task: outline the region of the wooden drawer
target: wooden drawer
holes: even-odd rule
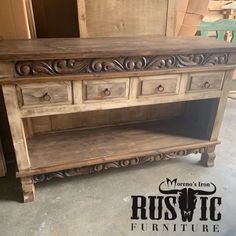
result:
[[[19,106],[35,106],[46,105],[63,104],[67,104],[72,103],[71,88],[71,82],[50,82],[46,83],[34,83],[22,85],[17,85],[17,94],[18,98]]]
[[[213,73],[196,73],[190,74],[189,88],[187,89],[190,91],[198,91],[203,90],[201,91],[216,90],[221,90],[224,78],[224,72],[215,72]]]
[[[97,80],[93,80],[83,81],[83,99],[86,100],[96,100],[123,99],[128,98],[129,90],[129,78],[120,79],[115,79]]]
[[[170,75],[166,76],[156,76],[144,77],[140,77],[140,96],[144,96],[157,95],[157,96],[173,94],[177,94],[179,89],[180,75]]]

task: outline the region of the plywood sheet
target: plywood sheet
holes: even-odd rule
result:
[[[103,37],[126,36],[149,35],[165,35],[166,33],[167,18],[168,6],[168,0],[128,0],[130,1],[122,0],[101,0],[97,1],[91,0],[78,0],[78,6],[80,17],[80,32],[81,37]]]
[[[31,38],[31,34],[28,21],[28,18],[26,6],[26,0],[1,0],[0,11],[0,39],[23,38]]]

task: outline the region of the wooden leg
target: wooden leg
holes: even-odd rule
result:
[[[23,193],[23,200],[26,204],[26,202],[30,202],[34,201],[35,197],[35,187],[33,182],[32,177],[22,177],[21,180],[22,189]]]
[[[214,161],[216,157],[215,152],[215,146],[211,147],[206,148],[205,152],[203,154],[202,152],[201,160],[201,164],[207,167],[213,167],[214,165]]]

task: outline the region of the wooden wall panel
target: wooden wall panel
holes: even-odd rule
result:
[[[117,109],[96,111],[77,113],[58,115],[52,116],[36,117],[32,118],[32,126],[34,134],[40,133],[51,132],[70,129],[77,128],[87,128],[97,126],[103,126],[121,123],[131,123],[135,121],[152,120],[158,120],[163,119],[168,117],[179,116],[182,112],[183,103],[171,103],[169,104],[163,104],[147,106],[139,107],[134,107]]]
[[[30,5],[28,0],[1,0],[0,13],[0,38],[6,39],[17,38],[31,38],[31,33],[29,25],[29,21],[28,16],[27,9]]]
[[[97,0],[78,0],[78,6],[80,30],[81,37],[103,37],[126,36],[151,35],[166,35],[168,12],[168,8],[173,9],[174,8],[167,4],[170,2],[166,0]],[[176,1],[170,0],[171,4]]]

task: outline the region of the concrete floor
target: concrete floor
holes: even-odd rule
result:
[[[219,235],[232,236],[236,235],[236,117],[236,101],[229,99],[220,137],[222,144],[218,146],[216,151],[217,157],[214,168],[204,168],[198,164],[199,156],[193,155],[189,157],[178,158],[174,160],[157,163],[153,165],[148,164],[141,167],[137,167],[120,170],[109,171],[95,176],[84,176],[52,181],[36,185],[36,198],[35,202],[24,204],[19,203],[20,195],[20,188],[18,183],[12,175],[0,179],[0,235],[5,236],[34,236],[38,235],[42,236],[79,235],[94,236],[159,235]],[[222,214],[222,220],[218,222],[203,222],[199,221],[199,213],[200,207],[197,203],[197,207],[193,224],[198,224],[198,232],[194,233],[180,231],[173,233],[173,231],[165,232],[153,232],[149,229],[145,233],[140,230],[131,231],[131,195],[159,195],[158,186],[167,177],[171,179],[178,178],[178,182],[191,182],[193,181],[212,182],[216,184],[217,188],[216,196],[222,197],[222,204],[219,209]],[[163,223],[178,224],[183,223],[178,214],[178,219],[173,222],[155,221],[148,220],[143,222],[149,226],[153,223],[159,224],[160,230]],[[219,224],[219,233],[213,233],[210,226],[215,223]],[[209,229],[209,233],[202,233],[201,228],[203,223],[208,224]]]

